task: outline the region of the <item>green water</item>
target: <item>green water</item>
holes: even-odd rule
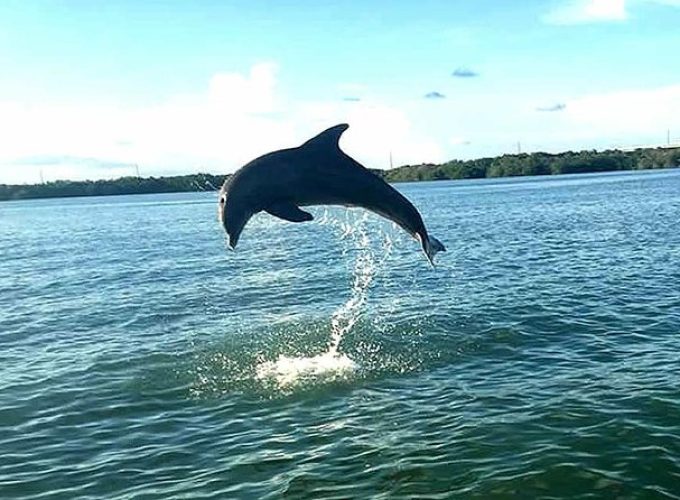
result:
[[[357,210],[314,208],[315,222],[296,225],[261,215],[248,224],[236,252],[228,251],[216,217],[215,193],[21,201],[0,204],[0,498],[680,498],[680,170],[654,172],[397,185],[419,207],[430,230],[449,248],[433,271],[415,243],[384,220]]]

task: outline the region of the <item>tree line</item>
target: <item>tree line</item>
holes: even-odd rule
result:
[[[642,148],[630,151],[621,150],[566,152],[556,154],[542,153],[508,154],[500,156],[470,160],[454,160],[441,164],[406,165],[387,170],[371,170],[389,182],[419,181],[537,175],[546,175],[668,168],[680,167],[680,147],[674,148]],[[113,180],[83,181],[57,181],[31,185],[0,185],[0,201],[39,198],[181,192],[214,190],[219,188],[228,176],[201,174],[161,177],[124,177]]]
[[[567,152],[552,154],[542,152],[522,154],[510,154],[494,157],[463,161],[454,160],[441,164],[406,165],[383,172],[383,178],[390,182],[457,179],[567,174],[667,168],[680,167],[680,148],[642,148],[631,151],[619,151],[621,150]]]
[[[150,177],[146,178],[129,176],[111,180],[83,181],[57,181],[31,185],[8,185],[0,184],[0,201],[24,199],[62,197],[93,196],[181,192],[215,190],[219,188],[228,176],[224,175],[198,174],[176,176],[158,177]]]

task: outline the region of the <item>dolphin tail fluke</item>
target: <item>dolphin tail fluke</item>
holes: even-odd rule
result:
[[[434,259],[436,254],[441,251],[446,251],[445,247],[439,240],[432,236],[427,236],[423,242],[423,249],[431,265],[434,266]]]

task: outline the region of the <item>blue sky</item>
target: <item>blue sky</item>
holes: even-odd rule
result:
[[[135,174],[137,165],[143,175],[232,171],[248,160],[271,149],[295,145],[324,128],[345,120],[351,124],[341,146],[368,167],[387,168],[391,151],[396,164],[465,159],[517,151],[554,151],[655,144],[680,137],[680,65],[674,62],[680,52],[680,0],[428,1],[411,2],[363,1],[221,1],[183,2],[161,1],[4,1],[0,5],[0,182],[18,183],[60,179],[104,178]]]

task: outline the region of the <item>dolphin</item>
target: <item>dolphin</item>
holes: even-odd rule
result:
[[[300,206],[327,205],[337,205],[367,209],[395,223],[420,242],[427,259],[433,266],[435,254],[446,249],[444,245],[428,233],[420,214],[413,204],[394,188],[346,154],[339,148],[339,139],[349,125],[339,124],[324,131],[298,147],[271,152],[255,159],[243,166],[224,182],[219,195],[219,218],[229,238],[229,248],[234,249],[246,224],[254,214],[263,211],[289,222],[303,222],[313,220],[313,215],[301,209]]]

